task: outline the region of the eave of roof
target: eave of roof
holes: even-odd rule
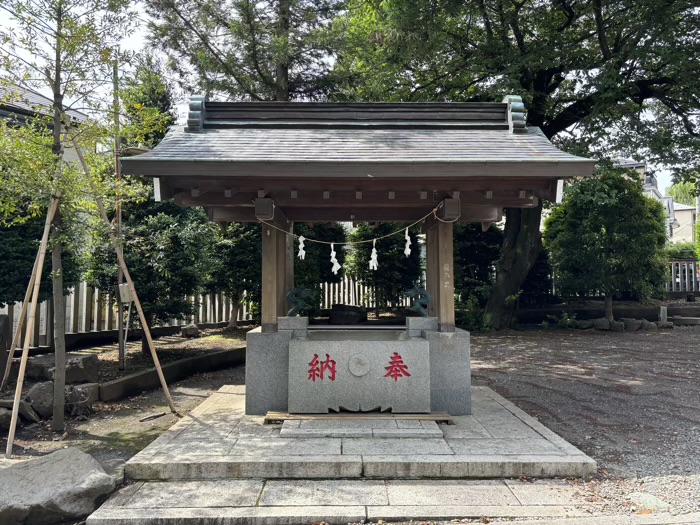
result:
[[[527,128],[526,132],[517,134],[504,130],[454,129],[331,129],[253,128],[205,129],[196,133],[187,133],[182,127],[172,129],[158,147],[145,154],[122,160],[125,173],[161,177],[168,176],[291,177],[328,178],[377,177],[425,177],[510,176],[514,175],[550,178],[560,178],[590,175],[597,160],[573,156],[556,148],[537,128]]]

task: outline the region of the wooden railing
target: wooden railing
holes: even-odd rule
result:
[[[117,330],[116,306],[114,303],[112,293],[102,293],[99,289],[87,286],[86,282],[82,282],[66,296],[66,334],[76,334]],[[195,314],[186,319],[173,319],[159,326],[180,326],[192,323],[203,324],[229,322],[233,310],[230,298],[221,292],[197,296],[190,296],[186,299],[195,306]],[[45,346],[52,346],[53,336],[53,301],[43,301],[37,310],[37,320],[30,345],[34,347]],[[22,303],[15,303],[0,309],[0,314],[8,315],[13,337],[16,330]],[[237,321],[252,320],[251,305],[244,299],[238,311]]]
[[[82,334],[117,330],[117,315],[112,293],[102,293],[99,289],[88,286],[83,281],[66,296],[66,334]],[[372,289],[345,275],[339,283],[321,283],[320,288],[320,308],[329,309],[334,304],[342,304],[362,306],[372,310],[375,306]],[[180,326],[192,323],[201,324],[229,322],[233,309],[230,298],[221,292],[196,297],[190,296],[186,299],[193,305],[197,304],[194,315],[186,319],[173,319],[161,326]],[[52,346],[53,336],[53,301],[43,301],[37,310],[37,319],[30,347]],[[0,308],[0,314],[8,315],[13,336],[16,330],[22,302]],[[244,298],[238,312],[237,321],[241,322],[253,320],[251,303],[245,300],[245,291]],[[401,298],[397,306],[410,306],[411,299]]]
[[[696,292],[700,291],[700,281],[698,273],[698,261],[690,259],[669,260],[670,274],[670,278],[666,286],[667,292]]]

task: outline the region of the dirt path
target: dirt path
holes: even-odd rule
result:
[[[581,486],[590,500],[600,502],[602,511],[608,513],[643,511],[637,500],[640,494],[657,498],[675,513],[700,511],[700,343],[700,329],[683,328],[657,332],[616,333],[547,329],[472,336],[473,383],[489,386],[598,461],[600,475]]]
[[[162,390],[155,390],[115,403],[96,403],[94,414],[81,418],[66,418],[66,432],[59,434],[51,432],[49,421],[19,428],[15,440],[14,454],[18,456],[44,454],[62,447],[74,446],[90,453],[99,460],[120,458],[128,459],[142,449],[179,419],[170,413]],[[179,413],[184,416],[224,384],[244,385],[245,370],[243,366],[210,373],[199,374],[171,385],[171,393]],[[153,420],[141,422],[144,417],[165,412],[166,415]],[[6,434],[0,437],[0,450],[4,451],[6,446]]]
[[[488,385],[615,472],[627,476],[686,474],[700,474],[700,329],[677,329],[659,332],[611,333],[590,331],[544,330],[473,336],[472,362],[474,382]]]

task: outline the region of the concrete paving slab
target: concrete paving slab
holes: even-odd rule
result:
[[[376,438],[436,438],[440,439],[444,437],[439,428],[432,429],[420,428],[411,429],[398,428],[394,429],[372,429],[372,436]]]
[[[449,506],[454,505],[461,506],[484,505],[500,506],[509,505],[520,505],[520,503],[509,488],[501,481],[486,480],[482,481],[446,480],[388,480],[386,485],[389,503],[394,506]]]
[[[159,455],[166,455],[178,458],[196,456],[219,456],[228,454],[237,441],[236,439],[228,440],[224,439],[216,441],[210,441],[195,439],[183,441],[178,440],[159,446],[155,453]]]
[[[368,520],[373,521],[383,520],[388,521],[448,520],[457,519],[477,519],[485,517],[492,518],[561,517],[582,515],[580,511],[572,507],[550,506],[494,506],[476,505],[472,506],[462,505],[445,506],[441,505],[438,506],[405,506],[367,507]]]
[[[522,505],[570,505],[575,502],[583,503],[580,489],[562,480],[536,480],[531,482],[514,480],[505,480],[505,483],[513,493]]]
[[[444,439],[408,439],[376,438],[350,438],[342,439],[343,454],[360,455],[364,456],[377,455],[394,455],[399,452],[403,455],[410,455],[415,454],[424,455],[428,454],[435,455],[452,455],[454,453]]]
[[[363,476],[367,478],[380,479],[390,479],[403,478],[407,479],[428,478],[437,478],[441,477],[441,467],[442,463],[435,455],[412,455],[408,456],[394,455],[387,456],[363,456]],[[451,456],[438,456],[441,457],[453,457]]]
[[[312,439],[290,439],[281,437],[277,439],[247,438],[241,437],[236,443],[228,452],[229,455],[239,455],[264,457],[271,456],[307,456],[330,455],[341,455],[341,439],[326,438]]]
[[[528,454],[535,455],[565,455],[565,452],[560,449],[544,438],[526,439],[499,439],[492,438],[488,439],[445,439],[455,454],[462,455],[523,455]]]
[[[216,480],[214,481],[181,481],[177,483],[147,482],[127,501],[120,506],[131,508],[197,508],[222,507],[255,506],[263,488],[263,482],[255,480]]]
[[[475,415],[454,417],[454,425],[436,425],[434,421],[378,420],[286,421],[284,425],[263,425],[263,417],[239,415],[244,403],[244,395],[215,393],[131,460],[127,466],[127,474],[137,479],[193,479],[262,477],[299,479],[310,477],[420,478],[424,477],[467,478],[532,476],[557,477],[580,476],[595,472],[595,462],[509,402],[486,387],[474,387]],[[339,429],[350,426],[363,437],[337,437],[349,435],[340,433],[328,438],[317,437],[329,426]],[[423,430],[433,428],[442,433],[426,440]],[[282,428],[299,430],[297,437],[282,436]],[[412,437],[405,440],[393,434]],[[225,411],[228,406],[234,407],[231,413]],[[338,458],[351,456],[349,462]]]
[[[193,480],[238,478],[272,479],[288,478],[292,479],[317,478],[358,478],[362,476],[362,456],[340,455],[311,457],[301,456],[273,456],[269,457],[247,456],[198,456],[175,460],[169,456],[164,456],[130,460],[125,466],[127,477],[136,480]]]
[[[328,429],[302,428],[286,428],[282,427],[279,437],[292,438],[338,438],[361,437],[373,437],[373,431],[371,428],[363,429],[354,429],[334,428]]]
[[[345,419],[341,420],[304,420],[300,422],[300,428],[311,429],[311,428],[318,429],[340,428],[345,429],[369,429],[390,428],[394,429],[399,428],[396,420],[390,419],[350,420]]]
[[[366,519],[366,510],[365,506],[347,507],[311,507],[297,506],[295,507],[230,507],[208,508],[176,508],[128,509],[100,508],[87,519],[87,525],[140,525],[144,524],[155,525],[209,525],[213,523],[220,525],[288,525],[326,522],[331,525],[345,525],[349,523],[358,523]]]
[[[453,418],[454,424],[451,425],[445,424],[438,425],[445,438],[465,439],[482,438],[489,438],[493,437],[481,423],[473,416],[457,416]]]
[[[385,505],[389,504],[386,487],[384,481],[355,480],[285,480],[283,481],[268,481],[265,485],[259,504],[263,506],[322,506]]]

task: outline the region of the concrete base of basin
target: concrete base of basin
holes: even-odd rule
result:
[[[592,474],[597,466],[593,460],[487,387],[472,387],[473,415],[455,416],[453,425],[437,425],[442,434],[438,437],[427,433],[424,438],[409,431],[414,422],[392,420],[360,436],[357,432],[360,424],[319,421],[305,427],[311,432],[281,432],[283,425],[263,425],[263,417],[244,415],[245,398],[244,387],[224,387],[126,463],[126,475],[134,480],[180,480],[246,478],[375,478],[379,479],[544,477],[578,477]],[[337,431],[347,425],[347,432]]]

